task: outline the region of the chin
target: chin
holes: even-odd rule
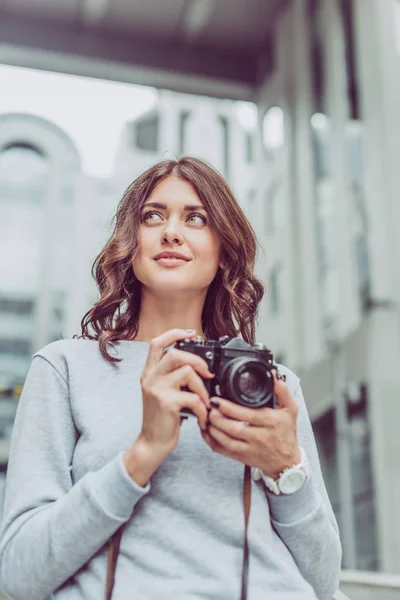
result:
[[[194,281],[188,281],[188,278],[180,276],[177,274],[169,273],[164,276],[159,276],[155,279],[147,279],[141,283],[146,288],[148,292],[152,292],[158,294],[176,296],[174,295],[200,293],[208,288],[211,282],[207,281],[202,282],[197,279]]]

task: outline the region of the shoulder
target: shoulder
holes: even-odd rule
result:
[[[89,372],[95,373],[115,371],[119,371],[127,358],[131,368],[136,364],[142,365],[148,353],[148,343],[140,342],[120,341],[109,344],[107,348],[111,356],[120,359],[116,362],[108,361],[101,353],[98,341],[78,338],[69,338],[55,341],[49,344],[34,354],[33,359],[39,357],[54,367],[65,380],[69,379],[70,375]]]
[[[33,359],[40,358],[46,361],[55,368],[64,379],[68,379],[68,375],[71,365],[77,361],[84,362],[90,357],[98,359],[101,355],[98,342],[95,340],[91,340],[73,338],[61,339],[50,343],[33,354]]]
[[[62,339],[50,343],[35,353],[33,357],[39,356],[48,360],[57,362],[79,354],[100,352],[98,348],[98,342],[95,340],[91,340],[72,338]]]

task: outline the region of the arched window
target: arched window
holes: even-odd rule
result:
[[[40,204],[43,200],[43,185],[47,179],[48,169],[48,161],[42,152],[38,149],[28,144],[22,143],[15,143],[4,148],[0,153],[0,187],[2,198],[13,196],[13,198],[25,201],[33,201]]]
[[[5,148],[0,154],[0,204],[2,217],[0,221],[0,266],[1,294],[9,294],[27,297],[36,293],[38,285],[38,276],[40,245],[43,233],[43,225],[44,203],[46,194],[49,171],[49,163],[46,157],[37,149],[29,145],[21,143],[16,143]]]

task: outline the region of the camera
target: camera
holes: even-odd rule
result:
[[[196,354],[206,361],[210,371],[216,375],[212,380],[202,379],[210,396],[218,396],[232,401],[240,405],[251,408],[276,407],[276,400],[274,394],[274,383],[272,372],[275,368],[272,353],[262,344],[251,345],[239,338],[222,337],[217,340],[208,340],[204,343],[201,335],[193,340],[187,339],[176,342],[173,347],[178,349]],[[186,409],[181,412],[182,416],[192,414],[190,410]]]

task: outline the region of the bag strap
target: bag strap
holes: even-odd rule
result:
[[[244,517],[245,530],[244,528],[243,554],[242,573],[241,600],[246,600],[247,598],[249,563],[248,528],[251,503],[251,468],[246,464],[244,470],[243,491]],[[114,534],[111,538],[109,544],[107,571],[105,596],[105,600],[111,600],[115,581],[115,575],[121,540],[125,525],[124,523]]]
[[[105,596],[105,600],[111,600],[114,586],[116,569],[117,562],[119,554],[121,539],[125,525],[125,524],[114,533],[110,540],[109,545],[108,557],[107,572],[106,583]]]
[[[251,504],[251,468],[247,465],[245,465],[243,487],[243,497],[244,515],[245,525],[243,545],[242,581],[241,594],[241,600],[246,600],[247,598],[249,563],[248,531],[248,527]]]

